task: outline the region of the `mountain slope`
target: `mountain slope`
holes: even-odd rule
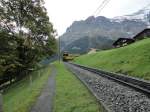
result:
[[[89,17],[85,20],[77,21],[73,22],[73,23],[60,38],[61,40],[62,49],[66,49],[67,48],[71,45],[75,45],[77,43],[76,41],[82,38],[89,37],[94,39],[96,37],[100,37],[102,41],[99,41],[98,45],[102,44],[105,39],[110,40],[110,41],[113,40],[114,41],[119,38],[124,37],[132,37],[142,30],[148,26],[148,18],[149,18],[150,20],[150,15],[149,16],[147,15],[150,14],[150,10],[150,8],[149,7],[145,7],[139,11],[130,15],[122,16],[114,18],[107,18],[102,16],[96,17],[93,16]],[[94,45],[96,43],[90,42],[92,43],[87,42],[90,44]],[[104,49],[97,46],[94,46],[99,49]],[[107,43],[104,45],[109,46],[107,45],[112,43]],[[86,51],[86,49],[82,49],[85,51]],[[85,44],[87,43],[82,43]]]
[[[98,36],[91,38],[87,36],[86,36],[82,38],[81,38],[77,40],[76,40],[70,44],[65,47],[64,49],[67,51],[72,52],[70,53],[82,54],[87,53],[90,49],[91,48],[104,49],[108,49],[112,48],[112,46],[113,40],[109,39],[105,37]]]
[[[140,41],[136,42],[135,43],[128,46],[111,50],[103,51],[92,54],[84,55],[79,57],[75,59],[75,62],[81,64],[88,66],[90,66],[106,70],[116,72],[132,75],[131,76],[142,78],[145,79],[150,80],[150,46],[149,48],[150,42],[150,38]]]

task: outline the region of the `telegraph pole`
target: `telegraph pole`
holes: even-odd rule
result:
[[[89,49],[88,53],[90,51],[92,43],[91,44],[92,36],[90,32],[89,30],[88,35],[88,51]]]
[[[61,43],[60,45],[61,41],[60,43],[60,37],[58,37],[58,54],[59,64],[61,61]]]

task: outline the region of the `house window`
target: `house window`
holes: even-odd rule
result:
[[[126,42],[126,40],[123,40],[123,42]]]

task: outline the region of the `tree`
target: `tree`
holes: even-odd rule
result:
[[[43,58],[48,57],[55,53],[56,51],[56,41],[54,37],[55,37],[55,30],[53,29],[53,25],[49,22],[49,18],[47,15],[46,9],[45,9],[43,0],[1,0],[0,3],[0,27],[1,27],[0,31],[1,31],[0,37],[1,44],[6,39],[6,43],[1,45],[0,43],[0,48],[2,48],[3,52],[0,56],[4,58],[2,59],[1,57],[0,62],[0,69],[2,68],[6,68],[7,69],[0,70],[1,75],[2,73],[4,76],[8,76],[8,74],[14,74],[11,76],[15,77],[14,76],[18,78],[23,77],[26,73],[32,69],[33,69],[37,62],[38,62]],[[6,54],[9,52],[10,56],[9,58],[4,54]],[[5,45],[10,48],[10,50],[6,50],[6,46]]]

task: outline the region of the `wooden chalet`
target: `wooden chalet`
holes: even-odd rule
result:
[[[150,28],[147,28],[145,29],[136,35],[132,38],[120,38],[113,43],[113,46],[116,47],[122,47],[132,43],[139,40],[143,40],[142,39],[150,37]]]
[[[150,28],[147,28],[145,29],[133,37],[133,38],[135,41],[144,39],[145,38],[150,37]]]
[[[116,48],[125,46],[134,42],[135,40],[131,38],[120,38],[114,42],[113,44],[114,48],[115,46]]]

